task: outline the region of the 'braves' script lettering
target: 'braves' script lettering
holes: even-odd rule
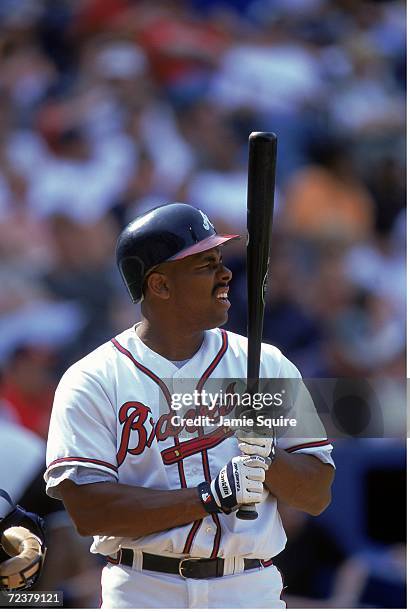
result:
[[[216,426],[213,430],[206,433],[201,425],[187,424],[176,425],[171,422],[176,413],[172,411],[161,415],[155,423],[151,409],[139,401],[129,401],[122,405],[118,414],[119,421],[123,426],[120,444],[117,454],[118,467],[123,463],[128,453],[132,455],[140,455],[146,448],[150,448],[155,438],[160,443],[173,437],[174,445],[162,451],[164,463],[172,463],[183,458],[199,452],[204,449],[211,448],[233,433],[227,430],[225,426]],[[210,413],[209,407],[202,405],[187,409],[183,417],[193,419],[197,416],[206,416],[211,414],[216,424],[219,418],[228,415],[235,407],[235,403],[228,402],[227,404],[216,404]],[[197,433],[196,437],[182,441],[178,439],[184,430],[190,435]],[[131,433],[137,431],[138,439],[136,446],[130,448]],[[235,382],[227,386],[226,394],[234,394]],[[173,454],[172,450],[179,451]]]
[[[151,432],[148,439],[148,433],[145,424],[149,414],[151,414],[151,409],[145,405],[139,402],[127,402],[121,406],[119,413],[119,421],[123,426],[120,445],[117,454],[118,467],[124,462],[127,453],[135,455],[141,454],[147,446],[150,447],[154,437],[154,421],[151,415],[149,421],[151,428]],[[131,432],[138,431],[138,444],[133,448],[129,448]]]

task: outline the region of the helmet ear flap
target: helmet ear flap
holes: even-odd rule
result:
[[[145,275],[144,263],[139,256],[129,256],[121,261],[119,264],[119,268],[123,279],[125,283],[133,303],[137,303],[141,299],[143,294],[142,290],[143,282]]]

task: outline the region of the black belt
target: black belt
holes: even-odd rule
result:
[[[209,559],[205,558],[179,558],[155,555],[147,553],[143,553],[143,558],[142,569],[152,571],[179,575],[184,578],[206,579],[224,576],[224,558]],[[116,559],[108,558],[109,561],[115,563],[133,567],[134,553],[133,549],[121,549]],[[272,559],[266,562],[258,559],[244,559],[244,571],[268,566],[272,564]]]

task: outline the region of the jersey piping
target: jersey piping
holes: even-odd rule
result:
[[[330,441],[327,439],[320,441],[314,441],[309,443],[307,442],[297,445],[284,449],[285,451],[290,453],[293,452],[303,449],[308,448],[312,448],[326,446],[330,444]]]
[[[168,405],[169,409],[171,409],[172,399],[168,388],[162,380],[157,375],[135,359],[131,352],[124,347],[114,338],[111,341],[116,348],[124,355],[129,358],[136,367],[154,381],[160,388],[163,393]],[[183,462],[182,461],[177,464],[180,482],[182,488],[187,488],[186,480],[184,472]],[[176,435],[173,439],[176,446],[180,443],[179,439]]]
[[[226,330],[220,330],[222,338],[222,346],[213,360],[201,377],[196,389],[201,392],[206,381],[218,365],[228,349],[228,336]],[[185,554],[189,554],[193,544],[195,536],[197,533],[202,523],[202,518],[201,520],[195,521],[188,535],[183,552]],[[211,514],[212,518],[216,526],[216,532],[213,546],[211,554],[211,558],[215,558],[219,549],[221,534],[221,527],[219,519],[216,514]],[[207,449],[203,449],[201,453],[204,476],[207,482],[211,482],[211,479]],[[216,445],[222,440],[217,440],[214,445]],[[200,429],[199,434],[204,433]]]
[[[99,466],[104,467],[115,473],[116,477],[118,477],[118,468],[112,464],[107,462],[95,459],[82,457],[72,456],[68,456],[70,457],[60,458],[55,460],[50,463],[47,468],[48,469],[55,465],[66,462],[74,462],[72,461],[88,464],[95,464]]]
[[[157,384],[163,393],[170,409],[171,409],[172,399],[169,390],[163,381],[153,372],[148,368],[136,360],[130,351],[121,345],[115,337],[111,341],[117,350],[130,359],[135,366]],[[228,336],[226,330],[221,330],[222,344],[218,352],[201,377],[197,386],[197,390],[201,391],[206,381],[218,365],[228,349]],[[194,539],[201,525],[203,520],[201,519],[194,522],[187,537],[183,551],[185,555],[190,552]],[[221,527],[220,522],[216,514],[211,514],[212,518],[216,526],[216,533],[211,554],[211,558],[215,558],[218,552],[221,538]],[[211,481],[209,463],[207,453],[207,449],[202,449],[201,453],[204,476],[208,483]],[[183,461],[184,457],[182,454],[177,463],[182,488],[187,488],[186,479],[184,474]],[[180,447],[181,443],[178,437],[174,437],[174,445]],[[209,443],[213,446],[217,445],[222,439],[222,436],[219,440]]]

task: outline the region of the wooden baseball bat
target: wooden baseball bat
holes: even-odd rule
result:
[[[248,299],[247,322],[248,350],[247,373],[247,388],[250,393],[258,392],[260,364],[260,358],[267,280],[271,242],[277,151],[277,136],[270,132],[252,132],[249,137],[248,187],[247,200],[247,225],[248,233],[247,256],[247,287]],[[239,507],[236,516],[244,520],[255,520],[258,514],[253,503]],[[255,418],[254,409],[244,411],[241,416]]]

